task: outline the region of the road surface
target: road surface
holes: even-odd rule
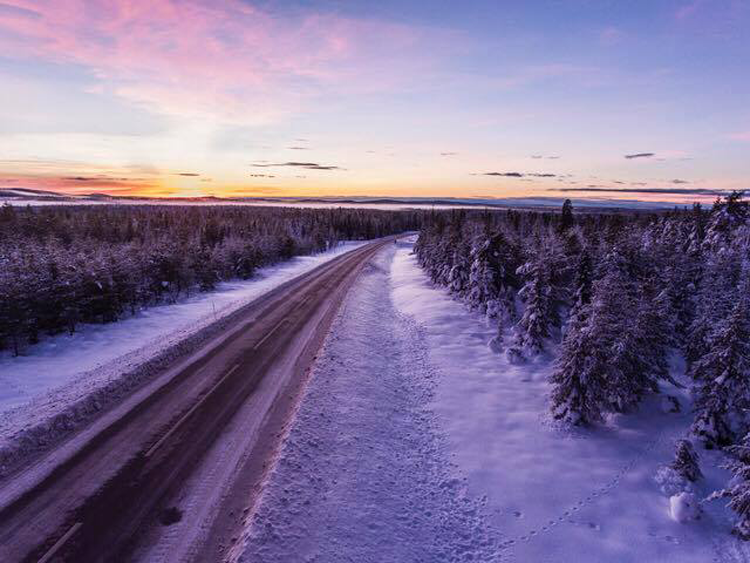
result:
[[[250,404],[253,411],[247,427],[249,455],[238,457],[229,477],[236,481],[237,493],[220,499],[220,505],[203,514],[215,518],[242,498],[245,511],[261,480],[294,405],[308,370],[344,297],[364,265],[385,245],[393,242],[393,237],[371,243],[341,256],[257,299],[233,325],[111,412],[100,418],[82,433],[75,447],[64,444],[24,471],[0,483],[0,560],[5,562],[38,561],[118,561],[130,559],[150,530],[180,519],[183,514],[171,503],[193,472],[205,462],[206,453],[217,442],[238,411]],[[209,525],[202,556],[218,556],[217,528]]]

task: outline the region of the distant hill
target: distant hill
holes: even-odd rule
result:
[[[0,198],[23,199],[35,198],[56,199],[75,199],[75,197],[51,191],[40,190],[27,188],[0,188]]]
[[[561,206],[565,198],[554,197],[483,198],[419,197],[336,196],[272,197],[265,196],[257,197],[248,196],[223,198],[214,196],[192,197],[155,198],[132,196],[119,196],[97,193],[71,195],[52,191],[27,188],[0,187],[0,204],[4,202],[22,204],[26,202],[36,204],[72,203],[187,204],[191,203],[216,204],[295,205],[336,206],[404,206],[445,208],[456,207],[512,208],[521,209],[543,209]],[[646,202],[635,200],[612,200],[604,198],[571,198],[575,207],[584,208],[591,212],[626,210],[648,210],[674,208],[676,204],[668,202]]]

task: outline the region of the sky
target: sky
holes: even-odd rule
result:
[[[670,201],[710,201],[723,191],[750,187],[750,0],[561,0],[512,2],[500,0],[263,1],[231,0],[0,0],[0,188],[49,189],[72,194],[97,193],[156,196],[277,196],[328,195],[492,197],[581,197]]]

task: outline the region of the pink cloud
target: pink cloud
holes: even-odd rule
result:
[[[737,132],[729,135],[729,138],[736,141],[746,142],[750,142],[750,131],[746,131],[742,132]]]
[[[302,100],[333,86],[340,90],[394,87],[413,75],[410,65],[428,64],[432,56],[422,56],[428,32],[405,25],[316,13],[279,14],[257,8],[240,1],[156,0],[149,2],[134,0],[15,0],[0,12],[0,50],[8,54],[88,67],[106,90],[165,113],[193,112],[232,118],[266,116],[297,109]],[[378,80],[364,80],[374,73]]]

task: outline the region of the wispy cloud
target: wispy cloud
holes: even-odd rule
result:
[[[275,163],[255,163],[251,165],[254,167],[263,168],[286,167],[299,168],[311,170],[321,170],[325,171],[338,170],[344,170],[341,167],[332,165],[322,165],[318,163],[306,162],[293,162]]]
[[[737,141],[746,142],[750,142],[750,129],[749,131],[745,131],[733,133],[728,136],[731,139]]]
[[[653,193],[658,194],[691,195],[723,196],[731,193],[731,190],[691,188],[610,188],[595,186],[580,188],[554,188],[547,191],[573,192],[603,192],[643,194]]]
[[[485,172],[478,175],[491,176],[520,178],[524,177],[524,174],[517,172]]]
[[[628,159],[649,158],[654,157],[656,153],[650,152],[641,152],[643,153],[638,153],[628,154],[624,155],[624,159]]]
[[[13,18],[37,19],[42,17],[42,14],[30,8],[4,3],[0,3],[0,17]]]
[[[24,174],[13,177],[6,176],[0,171],[0,185],[6,183],[18,186],[46,190],[60,191],[73,194],[90,193],[100,191],[105,191],[109,193],[118,193],[124,195],[149,192],[154,185],[152,180],[147,178],[101,175],[88,176],[78,175],[71,176],[47,174]]]
[[[320,94],[322,86],[335,85],[339,91],[379,91],[411,79],[424,62],[425,52],[417,46],[430,43],[440,31],[371,18],[348,17],[331,12],[321,13],[312,9],[280,12],[239,0],[204,2],[196,0],[156,0],[149,2],[114,2],[107,0],[20,0],[0,5],[0,52],[22,58],[78,65],[88,69],[109,92],[164,114],[211,116],[229,121],[241,117],[247,122],[264,122],[299,108],[301,99]],[[365,80],[376,69],[378,80]]]
[[[485,172],[477,175],[490,176],[500,177],[521,178],[527,177],[536,178],[553,178],[558,176],[552,173],[535,173],[523,172],[525,173],[517,172]]]

